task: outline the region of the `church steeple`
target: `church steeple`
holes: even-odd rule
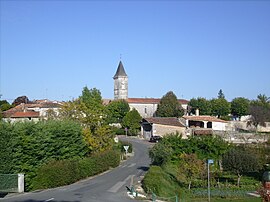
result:
[[[120,61],[116,72],[113,78],[115,79],[120,76],[127,76],[127,75],[123,66],[122,62]]]
[[[128,97],[128,77],[126,73],[123,65],[121,61],[120,61],[116,72],[113,78],[114,80],[114,99],[127,99]]]

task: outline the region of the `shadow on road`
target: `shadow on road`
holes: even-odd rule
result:
[[[0,192],[0,198],[4,198],[8,193]]]
[[[145,172],[149,170],[149,167],[145,166],[142,166],[137,168],[139,170],[145,171]]]

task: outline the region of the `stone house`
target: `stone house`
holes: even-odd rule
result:
[[[163,137],[167,134],[174,133],[178,132],[178,133],[184,135],[181,137],[186,138],[187,138],[186,133],[186,128],[185,126],[178,118],[174,117],[154,117],[150,118],[143,118],[141,122],[141,137],[143,137],[145,139],[149,140],[151,136],[155,136],[157,135]]]
[[[44,100],[36,100],[30,103],[22,103],[8,110],[3,112],[3,120],[13,122],[11,123],[18,121],[38,121],[41,119],[47,119],[49,114],[50,113],[54,113],[57,117],[59,113],[59,108],[61,107],[61,103],[56,101],[50,101],[46,99]]]

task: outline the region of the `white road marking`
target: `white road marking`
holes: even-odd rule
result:
[[[115,193],[125,184],[126,184],[127,181],[133,176],[135,175],[129,175],[124,181],[120,181],[118,182],[112,187],[107,191],[110,192]]]
[[[107,191],[109,192],[115,193],[126,183],[124,181],[121,181],[117,183],[112,187]]]
[[[54,200],[54,198],[51,198],[46,200],[44,201],[47,202]]]
[[[135,166],[136,164],[137,163],[133,163],[128,166],[129,168]]]

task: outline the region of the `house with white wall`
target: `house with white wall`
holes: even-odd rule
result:
[[[48,117],[48,113],[52,113],[53,112],[56,116],[59,115],[59,110],[62,104],[62,103],[55,101],[50,101],[46,99],[44,100],[36,100],[30,103],[22,103],[19,105],[15,106],[15,107],[3,112],[3,120],[6,121],[13,122],[11,123],[18,121],[33,121],[37,122],[41,119],[47,119]]]

